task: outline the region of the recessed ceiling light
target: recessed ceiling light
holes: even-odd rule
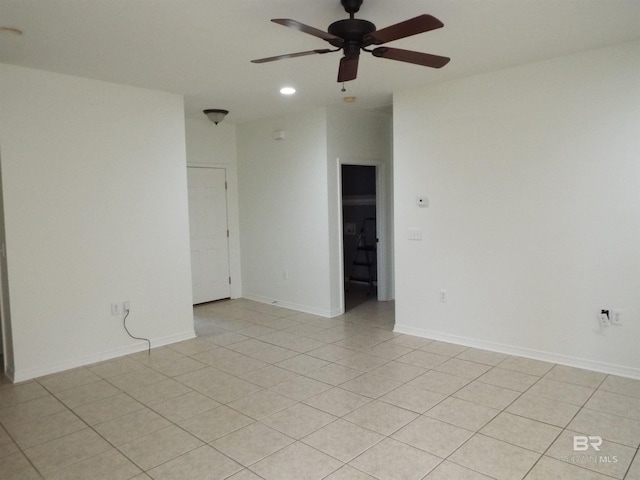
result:
[[[19,36],[23,34],[23,31],[19,29],[14,27],[4,26],[0,26],[0,32]]]
[[[295,93],[296,91],[296,89],[292,87],[284,87],[280,89],[280,93],[284,95],[291,95]]]

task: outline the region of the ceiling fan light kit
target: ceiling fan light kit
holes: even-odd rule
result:
[[[326,31],[320,30],[291,19],[271,19],[272,22],[315,36],[329,43],[334,49],[318,49],[252,60],[253,63],[261,63],[316,54],[322,54],[343,51],[343,56],[340,61],[337,82],[345,82],[353,80],[357,77],[359,59],[361,51],[367,52],[378,58],[383,58],[435,68],[441,68],[449,62],[451,58],[425,53],[388,47],[379,45],[396,40],[443,27],[443,23],[433,16],[426,14],[378,30],[374,24],[366,20],[354,18],[354,14],[359,11],[364,0],[340,0],[349,18],[333,22]]]

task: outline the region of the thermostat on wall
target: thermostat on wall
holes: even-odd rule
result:
[[[423,207],[428,207],[428,198],[425,196],[418,196],[416,201],[418,206]]]

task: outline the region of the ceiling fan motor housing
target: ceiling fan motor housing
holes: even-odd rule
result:
[[[336,40],[328,40],[332,45],[343,48],[346,57],[351,58],[358,56],[363,45],[365,36],[370,33],[376,31],[376,27],[373,23],[366,20],[358,19],[344,19],[333,23],[328,27],[328,32],[342,39],[344,41]]]

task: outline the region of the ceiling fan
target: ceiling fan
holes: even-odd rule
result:
[[[350,18],[333,22],[326,32],[290,19],[271,19],[272,22],[321,38],[336,48],[332,49],[319,49],[252,60],[253,63],[263,63],[302,56],[335,52],[342,50],[344,54],[340,61],[337,82],[345,82],[353,80],[357,77],[358,63],[361,50],[370,53],[374,56],[435,68],[441,68],[449,62],[450,58],[431,54],[382,46],[377,46],[396,40],[443,27],[443,23],[435,17],[426,14],[377,30],[374,24],[366,20],[354,18],[354,14],[359,11],[364,0],[340,0]]]

